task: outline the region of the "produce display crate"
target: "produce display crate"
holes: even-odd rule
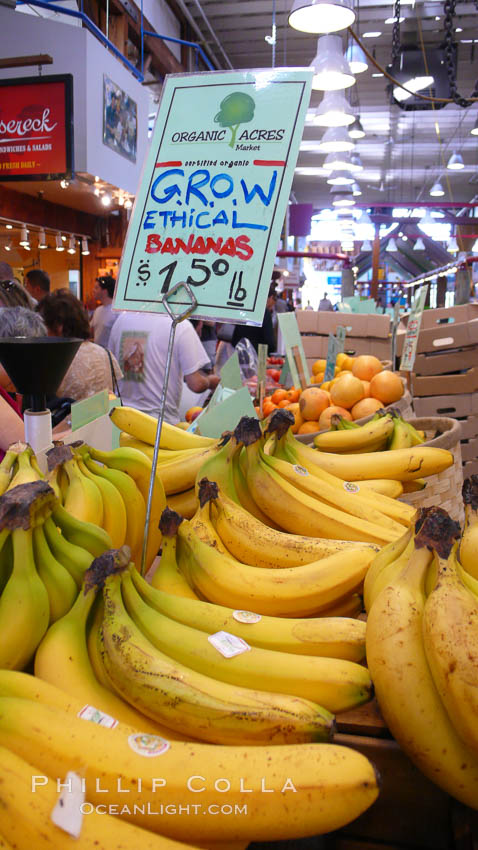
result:
[[[411,377],[413,397],[418,397],[437,396],[439,393],[446,396],[449,395],[473,393],[478,390],[478,364],[467,370],[457,373],[442,375],[442,374],[423,376],[419,376],[414,372]]]
[[[439,308],[424,311],[417,343],[417,354],[450,351],[456,353],[456,349],[464,348],[478,345],[478,304],[472,303],[449,308]],[[408,313],[402,317],[397,333],[397,354],[401,355],[405,338],[408,319]]]
[[[346,327],[345,350],[360,354],[374,355],[380,359],[391,359],[391,351],[390,316],[381,314],[356,314],[322,311],[305,311],[296,311],[296,315],[305,355],[313,363],[316,359],[327,357],[328,340],[330,332],[335,334],[338,326]]]

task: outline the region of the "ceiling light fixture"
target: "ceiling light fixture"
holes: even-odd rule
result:
[[[47,248],[47,247],[45,231],[42,227],[39,232],[38,239],[38,248],[42,250]]]
[[[75,254],[76,252],[76,248],[74,236],[70,235],[69,240],[68,254]]]
[[[345,56],[349,64],[350,69],[353,74],[359,74],[365,72],[368,68],[368,64],[366,56],[362,48],[356,42],[352,42],[348,47],[346,51]]]
[[[81,255],[86,256],[90,254],[88,245],[88,241],[86,237],[83,237],[81,241]]]
[[[433,184],[433,185],[430,190],[429,195],[435,197],[440,197],[444,196],[445,192],[443,188],[441,183],[438,181]]]
[[[362,195],[362,191],[359,184],[358,183],[354,181],[352,185],[352,192],[354,197]]]
[[[10,229],[9,230],[13,229],[13,225],[9,223],[8,223],[5,225],[6,229]]]
[[[56,249],[57,252],[61,252],[65,250],[62,242],[62,238],[60,234],[61,233],[57,233],[55,237]]]
[[[424,251],[425,249],[425,245],[422,238],[420,236],[415,242],[414,247],[413,245],[413,250],[417,251],[418,250]]]
[[[354,119],[354,115],[351,106],[341,91],[325,92],[323,98],[316,110],[313,122],[316,126],[333,127],[346,126],[353,123]]]
[[[390,252],[397,252],[398,250],[397,245],[395,239],[392,237],[388,240],[385,251]]]
[[[371,240],[364,240],[364,241],[362,244],[362,251],[372,251],[372,245],[370,241]]]
[[[473,127],[470,131],[471,134],[474,135],[478,135],[478,116]],[[7,226],[8,228],[8,225]]]
[[[97,187],[95,187],[94,191],[94,195],[98,197],[99,197],[101,193],[100,194],[100,189]]]
[[[345,186],[347,185],[352,186],[355,181],[355,177],[349,172],[331,172],[330,176],[326,179],[328,184],[334,186]]]
[[[454,253],[458,252],[459,248],[456,237],[452,236],[449,241],[447,245],[447,251],[451,253]]]
[[[23,247],[28,249],[30,247],[29,242],[28,232],[26,226],[22,224],[19,244]]]
[[[478,237],[473,244],[471,248],[471,250],[474,254],[478,253]]]
[[[5,243],[4,248],[7,252],[10,252],[12,249],[12,244],[10,239]]]
[[[354,170],[363,170],[363,166],[360,155],[360,154],[356,151],[351,154],[351,163],[355,166]]]
[[[447,169],[452,170],[460,170],[464,168],[464,163],[461,154],[454,152],[450,157],[447,164]]]
[[[360,170],[359,166],[353,162],[352,157],[347,151],[342,153],[331,153],[327,155],[323,164],[324,171],[345,171],[354,172]]]
[[[350,207],[355,205],[355,201],[352,194],[341,196],[333,199],[332,204],[336,207]]]
[[[316,150],[327,153],[332,152],[338,152],[353,151],[354,143],[349,137],[349,135],[345,127],[329,127],[326,131],[321,140]]]
[[[317,41],[317,52],[310,66],[315,71],[312,83],[313,90],[330,91],[343,90],[355,84],[355,78],[352,73],[349,64],[342,51],[342,38],[338,35],[324,35]]]
[[[62,189],[66,189],[70,185],[68,179],[67,181],[64,177],[60,182],[60,186]]]
[[[131,198],[126,198],[124,202],[124,208],[126,209],[130,209],[132,206],[133,202]]]
[[[382,35],[382,31],[370,31],[363,33],[362,38],[377,38]]]
[[[101,197],[101,201],[102,205],[106,207],[111,205],[111,196],[106,191]]]
[[[365,137],[365,132],[361,122],[359,116],[356,116],[352,124],[349,126],[348,131],[349,136],[353,139],[359,139]]]
[[[413,97],[413,93],[417,92],[430,87],[434,83],[435,79],[430,70],[429,64],[426,64],[422,54],[415,46],[402,47],[392,64],[390,72],[400,85],[393,86],[393,97],[400,103]]]
[[[327,33],[336,32],[351,26],[355,20],[355,14],[352,0],[294,0],[288,20],[289,25],[293,28],[302,32],[313,33]]]

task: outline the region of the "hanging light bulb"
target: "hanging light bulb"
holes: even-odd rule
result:
[[[81,241],[81,254],[85,256],[89,255],[90,254],[88,245],[88,241],[87,238],[83,237]]]
[[[76,250],[75,239],[73,235],[70,235],[69,240],[68,254],[75,254]]]
[[[419,250],[424,251],[425,249],[425,245],[422,238],[418,237],[413,247],[413,250]]]
[[[450,157],[447,164],[447,169],[452,170],[459,170],[465,168],[464,163],[461,154],[454,152]]]
[[[360,119],[357,115],[354,120],[348,129],[348,133],[351,138],[355,139],[359,139],[365,137],[365,132],[361,123]]]
[[[94,195],[98,197],[101,195],[99,187],[95,187],[94,190]]]
[[[127,197],[124,202],[124,207],[125,209],[129,209],[131,208],[133,203],[131,198]]]
[[[438,181],[433,184],[433,185],[430,190],[429,195],[435,197],[439,197],[444,196],[445,193],[441,183]]]
[[[311,66],[315,71],[311,87],[316,90],[333,91],[345,89],[355,84],[355,78],[352,73],[349,65],[342,51],[342,37],[335,35],[325,35],[318,39],[316,55],[312,61]]]
[[[478,237],[473,244],[471,250],[474,254],[477,254],[478,252]]]
[[[336,198],[332,201],[333,206],[338,207],[350,207],[355,205],[355,201],[351,193],[346,195],[340,196]]]
[[[335,91],[330,92],[325,92],[323,99],[316,110],[313,122],[316,125],[326,127],[333,127],[346,126],[350,124],[354,121],[354,116],[352,108],[344,96],[343,92]]]
[[[354,181],[352,185],[352,190],[353,196],[357,197],[362,195],[362,191],[359,184],[358,183]]]
[[[62,238],[60,234],[61,233],[57,233],[55,237],[56,249],[57,252],[61,252],[65,250],[62,242]]]
[[[398,248],[395,240],[392,236],[388,241],[386,247],[386,251],[389,252],[397,252]]]
[[[112,200],[110,194],[106,192],[101,196],[101,201],[102,205],[106,206],[110,205]]]
[[[60,181],[60,185],[62,189],[64,189],[68,188],[69,184],[69,181],[64,178]]]
[[[470,131],[471,134],[474,135],[478,135],[478,116],[473,127]]]
[[[354,143],[349,137],[346,128],[342,126],[343,127],[329,127],[324,134],[317,148],[320,152],[343,152],[353,150]]]
[[[458,252],[459,249],[456,237],[452,236],[449,241],[447,245],[447,249],[449,253],[454,253]]]
[[[313,33],[327,33],[336,32],[351,26],[355,20],[355,14],[352,0],[294,0],[288,20],[289,25],[293,28],[302,32]]]
[[[47,248],[47,247],[45,231],[42,227],[39,232],[38,239],[38,248],[42,250]]]
[[[22,224],[19,245],[27,249],[30,247],[28,233],[27,229],[25,225],[23,225]]]
[[[356,42],[352,42],[347,49],[345,55],[353,74],[359,74],[364,72],[368,69],[368,64],[366,56],[362,48]]]
[[[9,223],[8,223],[5,225],[6,229],[10,229],[9,230],[13,229],[13,225]]]
[[[371,240],[364,240],[364,241],[362,244],[362,251],[372,251],[372,245],[370,241]]]
[[[354,176],[349,172],[335,172],[333,171],[327,179],[327,184],[334,186],[352,186],[355,180]]]
[[[7,252],[10,252],[12,249],[12,244],[10,239],[5,243],[4,248]]]

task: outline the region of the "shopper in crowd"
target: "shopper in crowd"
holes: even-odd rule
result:
[[[44,320],[48,330],[48,335],[69,338],[79,338],[83,341],[57,392],[57,396],[70,398],[77,401],[90,396],[104,389],[114,392],[117,381],[123,376],[121,370],[114,356],[107,350],[90,340],[90,330],[87,313],[80,301],[67,290],[62,289],[45,296],[36,308]]]
[[[94,336],[94,342],[108,349],[110,333],[115,322],[119,315],[119,312],[114,312],[112,306],[115,287],[115,280],[112,276],[108,275],[97,278],[93,289],[93,297],[102,303],[96,308],[90,323]]]
[[[333,306],[330,300],[329,300],[327,292],[324,292],[324,294],[322,298],[319,303],[319,308],[318,306],[319,311],[333,311]]]
[[[43,270],[34,268],[29,270],[25,275],[25,287],[32,299],[37,303],[46,295],[50,293],[50,276]]]
[[[124,403],[154,416],[158,416],[163,385],[171,322],[168,315],[136,312],[122,312],[112,328],[109,342],[111,350],[119,362],[124,375],[120,383],[121,395]],[[179,422],[179,407],[184,379],[191,392],[198,393],[215,388],[219,382],[219,376],[205,374],[200,370],[210,367],[210,360],[191,322],[186,320],[177,325],[173,350],[171,368],[166,397],[165,420],[173,424]]]
[[[0,307],[9,307],[22,306],[31,309],[34,307],[34,303],[24,287],[15,279],[12,267],[7,263],[2,261],[0,264]]]
[[[275,285],[272,281],[270,285],[262,326],[256,326],[248,324],[244,325],[236,325],[231,340],[233,346],[236,346],[241,339],[248,339],[257,351],[259,344],[267,344],[269,354],[276,350],[276,342],[273,323],[273,316],[276,299],[276,292]]]

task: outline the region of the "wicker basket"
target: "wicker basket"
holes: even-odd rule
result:
[[[443,417],[408,419],[416,429],[424,431],[427,436],[425,446],[447,449],[453,454],[454,462],[452,466],[438,474],[427,477],[427,486],[421,491],[401,495],[400,500],[416,508],[437,506],[446,510],[452,518],[463,524],[464,520],[464,511],[462,497],[463,474],[460,442],[461,430],[460,423],[454,419]]]

